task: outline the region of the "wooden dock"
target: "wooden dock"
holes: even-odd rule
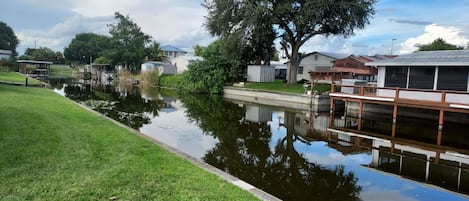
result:
[[[331,84],[330,101],[330,112],[333,116],[335,109],[335,101],[339,100],[351,102],[356,102],[359,104],[358,125],[358,130],[361,130],[362,123],[363,107],[364,103],[393,106],[392,119],[393,123],[392,130],[392,136],[395,137],[396,125],[399,107],[406,107],[424,109],[439,111],[437,144],[441,145],[442,132],[445,119],[445,113],[450,112],[468,114],[469,116],[469,93],[465,92],[453,91],[424,90],[418,89],[406,89],[358,85],[339,85]],[[331,118],[331,125],[333,125],[333,118]]]

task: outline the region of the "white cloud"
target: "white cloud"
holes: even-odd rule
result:
[[[67,18],[62,22],[57,24],[52,27],[45,27],[40,30],[25,30],[17,29],[17,34],[21,41],[19,52],[29,47],[34,47],[35,40],[39,46],[48,47],[56,51],[62,51],[70,42],[73,37],[77,34],[85,32],[92,32],[100,34],[108,34],[108,27],[105,25],[116,22],[113,18],[115,12],[119,12],[124,15],[128,15],[133,21],[141,27],[143,32],[149,35],[162,44],[172,44],[181,48],[190,49],[194,44],[209,45],[214,39],[203,26],[206,11],[201,5],[202,1],[172,0],[136,0],[132,1],[124,0],[100,0],[102,1],[88,0],[77,1],[71,0],[65,0],[63,4],[67,5],[67,8],[55,4],[61,4],[56,0],[47,0],[42,2],[42,6],[49,5],[54,8],[62,10],[67,9],[71,17]],[[38,3],[31,0],[21,0],[25,3],[36,5]]]
[[[410,38],[404,42],[400,44],[400,53],[409,53],[417,50],[418,49],[417,45],[422,44],[427,44],[433,42],[435,39],[440,38],[444,39],[448,43],[460,46],[466,46],[469,41],[468,33],[463,29],[458,27],[452,26],[441,26],[434,24],[425,26],[425,33],[419,36]]]
[[[90,18],[79,15],[75,15],[56,25],[49,29],[43,30],[25,30],[17,31],[17,35],[20,40],[20,49],[23,49],[35,47],[36,44],[38,48],[39,47],[47,47],[52,49],[56,51],[62,51],[64,47],[68,45],[71,40],[75,35],[79,33],[92,32],[100,34],[107,34],[107,28],[106,24],[112,23],[113,18],[109,16],[107,17],[96,17]]]
[[[389,190],[383,189],[376,187],[371,187],[361,193],[360,196],[362,200],[384,201],[393,201],[397,200],[402,201],[415,201],[419,199],[417,199],[403,195],[400,190]]]

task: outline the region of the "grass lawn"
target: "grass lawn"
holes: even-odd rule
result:
[[[15,72],[0,72],[0,81],[4,81],[9,82],[25,84],[25,76],[22,74]],[[32,78],[28,78],[28,82],[29,84],[38,85],[43,84],[40,81]]]
[[[67,66],[51,66],[50,69],[50,75],[48,75],[52,78],[73,78],[74,76],[74,70],[71,68]]]
[[[170,153],[151,142],[138,136],[100,116],[87,111],[47,89],[0,85],[0,200],[108,200],[112,197],[122,200],[257,200],[253,195],[225,181]]]
[[[247,83],[246,87],[245,88],[261,90],[271,91],[278,92],[282,92],[299,93],[303,94],[305,91],[303,84],[291,84],[291,85],[284,83],[280,80],[276,80],[275,82],[269,83]],[[331,90],[330,89],[330,85],[326,85],[318,84],[319,85],[315,85],[314,90],[316,90],[322,93],[322,92]]]

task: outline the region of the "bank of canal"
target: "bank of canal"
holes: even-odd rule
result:
[[[334,118],[334,126],[341,125],[341,128],[330,129],[328,124],[330,120],[328,113],[319,113],[308,108],[303,109],[253,104],[243,101],[224,100],[222,96],[205,96],[186,94],[179,95],[173,91],[120,86],[116,87],[86,84],[82,85],[68,85],[56,91],[70,98],[87,105],[104,114],[164,143],[220,169],[284,200],[370,200],[466,200],[469,192],[468,166],[469,150],[446,147],[437,147],[407,139],[391,139],[385,134],[355,135],[353,117],[343,114]],[[418,131],[418,121],[414,124],[409,121],[402,127],[405,131],[408,126],[413,126],[412,130]],[[377,119],[370,120],[370,126],[379,125],[379,114]],[[456,129],[464,133],[467,126]],[[440,176],[450,172],[452,176]]]

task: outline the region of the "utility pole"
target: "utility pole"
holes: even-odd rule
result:
[[[394,38],[392,40],[391,52],[391,56],[393,56],[393,45],[395,40],[398,40]]]

